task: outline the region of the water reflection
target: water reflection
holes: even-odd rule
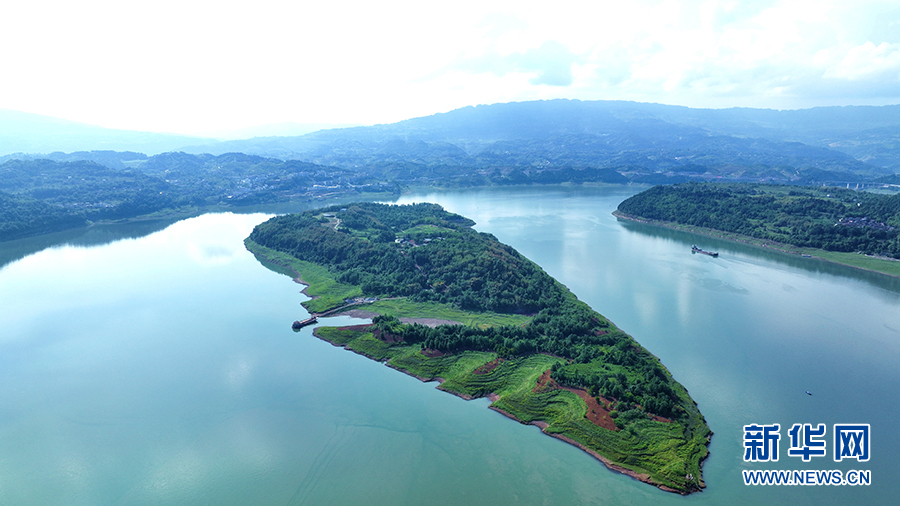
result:
[[[703,248],[708,250],[719,251],[721,256],[727,254],[736,254],[748,258],[761,259],[810,272],[832,275],[863,281],[888,291],[900,294],[900,278],[851,267],[815,258],[807,258],[762,247],[711,237],[702,236]],[[622,219],[618,219],[619,224],[627,231],[679,243],[685,246],[685,251],[689,251],[692,244],[700,240],[697,234]]]
[[[11,263],[48,248],[63,246],[78,246],[87,247],[108,244],[125,239],[138,239],[162,230],[173,224],[183,220],[209,213],[214,214],[221,211],[210,210],[166,219],[142,219],[122,223],[98,224],[89,227],[68,230],[10,241],[0,242],[0,270]],[[292,213],[336,204],[363,200],[361,199],[339,198],[341,199],[299,201],[274,204],[249,206],[226,210],[238,214],[253,214],[257,213],[274,214]],[[216,257],[221,257],[223,251],[214,249],[194,252],[198,258],[204,258],[214,262]]]
[[[122,224],[111,224],[95,225],[90,227],[70,230],[10,241],[0,242],[0,269],[11,263],[48,248],[66,245],[89,247],[111,243],[119,240],[140,238],[161,230],[186,217],[174,219],[138,221]]]

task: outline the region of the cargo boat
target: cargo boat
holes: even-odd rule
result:
[[[697,247],[696,245],[692,245],[691,249],[692,253],[700,253],[708,255],[712,257],[718,257],[718,252],[712,252],[706,251]]]

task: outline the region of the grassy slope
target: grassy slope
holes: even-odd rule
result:
[[[466,398],[476,398],[494,394],[497,398],[491,406],[524,423],[544,422],[546,433],[563,437],[602,456],[608,464],[640,477],[646,481],[679,491],[691,490],[702,484],[700,464],[705,457],[709,433],[698,411],[691,419],[702,426],[700,430],[688,431],[678,422],[669,423],[640,419],[626,425],[624,430],[613,431],[596,426],[586,419],[586,405],[580,397],[567,390],[551,389],[535,392],[534,388],[541,373],[565,359],[541,354],[501,361],[496,368],[485,374],[474,373],[478,368],[496,359],[496,353],[470,351],[452,355],[429,357],[423,354],[419,346],[391,345],[377,339],[369,331],[319,327],[314,332],[318,337],[376,360],[385,361],[392,367],[425,380],[442,380],[441,389]],[[694,434],[689,442],[685,436],[685,432]],[[687,393],[682,389],[678,394],[686,397]],[[697,478],[693,480],[685,479],[689,475]]]
[[[345,299],[362,296],[362,290],[358,286],[343,284],[337,281],[327,268],[308,262],[300,260],[281,252],[268,248],[246,239],[245,245],[262,263],[276,266],[280,272],[299,279],[308,286],[305,292],[312,299],[303,303],[304,307],[311,312],[322,312],[343,305]]]

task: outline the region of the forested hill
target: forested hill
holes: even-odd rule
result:
[[[635,472],[652,476],[651,482],[685,493],[701,487],[700,468],[710,433],[694,401],[652,354],[577,298],[538,266],[489,234],[473,231],[471,221],[433,204],[395,205],[361,203],[275,217],[257,226],[247,240],[248,248],[258,253],[274,252],[327,268],[336,283],[358,286],[364,296],[382,299],[400,297],[413,302],[464,311],[477,321],[481,312],[524,314],[531,318],[526,325],[437,325],[401,324],[394,315],[386,314],[374,320],[381,342],[370,335],[361,338],[365,353],[418,376],[458,377],[443,386],[465,396],[481,396],[493,392],[508,392],[499,398],[504,411],[522,421],[543,420],[556,432]],[[606,429],[587,419],[585,401],[563,389],[547,387],[549,380],[570,388],[583,389],[584,396],[596,396],[591,413],[608,413]],[[449,387],[459,381],[479,382],[480,387]],[[570,403],[574,407],[563,416],[554,406]],[[504,360],[503,375],[487,375]]]
[[[84,217],[47,204],[31,198],[13,195],[0,191],[0,241],[20,238],[39,234],[80,227],[87,225],[87,221]]]
[[[654,184],[712,180],[753,181],[819,185],[872,184],[880,177],[890,177],[900,171],[900,105],[873,107],[824,107],[794,111],[751,109],[694,109],[685,107],[618,101],[557,100],[479,105],[383,125],[322,130],[299,136],[273,136],[223,142],[185,138],[179,150],[203,156],[238,152],[274,159],[303,161],[348,171],[348,176],[376,178],[379,182],[424,183],[458,187],[482,184],[538,184],[629,181]],[[61,162],[87,158],[115,168],[155,165],[140,153],[113,153],[109,149],[123,149],[151,154],[160,152],[140,142],[124,146],[114,141],[116,131],[105,131],[106,142],[97,143],[98,136],[79,137],[76,129],[39,121],[29,127],[0,111],[0,138],[6,132],[7,151],[28,151],[42,155],[12,155],[18,158],[47,157]],[[12,149],[16,136],[26,133],[34,139],[33,148]],[[51,153],[38,147],[61,142],[76,153]]]
[[[297,161],[285,161],[233,153],[216,156],[169,153],[148,157],[133,153],[91,152],[57,157],[66,160],[34,159],[11,159],[0,165],[0,241],[9,240],[85,226],[91,222],[129,219],[172,214],[186,215],[212,209],[222,209],[295,200],[308,200],[346,194],[360,195],[395,191],[394,186],[381,184],[343,170]],[[79,159],[81,155],[92,160]]]
[[[115,170],[90,161],[56,162],[48,160],[12,160],[0,165],[0,229],[0,241],[14,239],[85,226],[91,221],[131,218],[178,206],[181,199],[171,193],[170,185],[163,180],[142,174]]]
[[[570,168],[612,169],[645,182],[671,182],[725,178],[752,181],[764,180],[802,184],[813,182],[863,182],[899,171],[897,142],[900,125],[900,106],[829,108],[789,111],[750,109],[693,109],[684,107],[612,101],[551,100],[480,105],[384,125],[325,130],[298,137],[270,137],[185,149],[194,153],[238,151],[282,158],[291,158],[346,168],[404,162],[429,167],[518,168],[530,176],[537,170]]]
[[[418,204],[410,206],[391,206],[369,203],[358,203],[346,207],[338,206],[318,211],[278,217],[257,226],[249,238],[254,242],[330,268],[340,275],[340,282],[361,286],[365,294],[385,296],[409,296],[415,299],[454,304],[464,309],[513,313],[534,313],[545,307],[558,306],[560,302],[560,289],[549,275],[509,246],[499,243],[492,235],[474,232],[471,220],[447,212],[436,204]],[[331,214],[334,218],[322,218],[322,213]]]
[[[809,247],[841,252],[858,252],[900,259],[900,194],[891,196],[833,188],[805,188],[789,186],[746,184],[689,183],[669,186],[656,186],[623,201],[618,207],[618,212],[633,217],[713,229],[803,247]]]

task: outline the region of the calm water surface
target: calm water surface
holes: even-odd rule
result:
[[[367,359],[312,338],[310,327],[294,334],[289,323],[304,315],[299,285],[259,264],[241,242],[266,215],[211,214],[178,222],[157,231],[104,230],[110,241],[64,238],[74,245],[45,246],[43,238],[0,245],[0,505],[429,504],[892,504],[898,491],[897,443],[891,435],[900,411],[900,282],[818,262],[616,220],[609,213],[636,188],[517,188],[450,192],[404,197],[401,202],[433,201],[477,221],[476,228],[514,246],[656,354],[698,402],[715,434],[704,470],[708,490],[685,498],[669,494],[609,471],[585,453],[488,410],[486,399],[466,402]],[[785,440],[779,463],[743,463],[742,426],[754,423],[825,423],[869,423],[872,427],[872,460],[833,462],[830,455],[807,463],[786,456]],[[872,485],[865,487],[746,487],[741,481],[741,469],[871,469]],[[721,253],[717,259],[688,252],[692,243]]]

